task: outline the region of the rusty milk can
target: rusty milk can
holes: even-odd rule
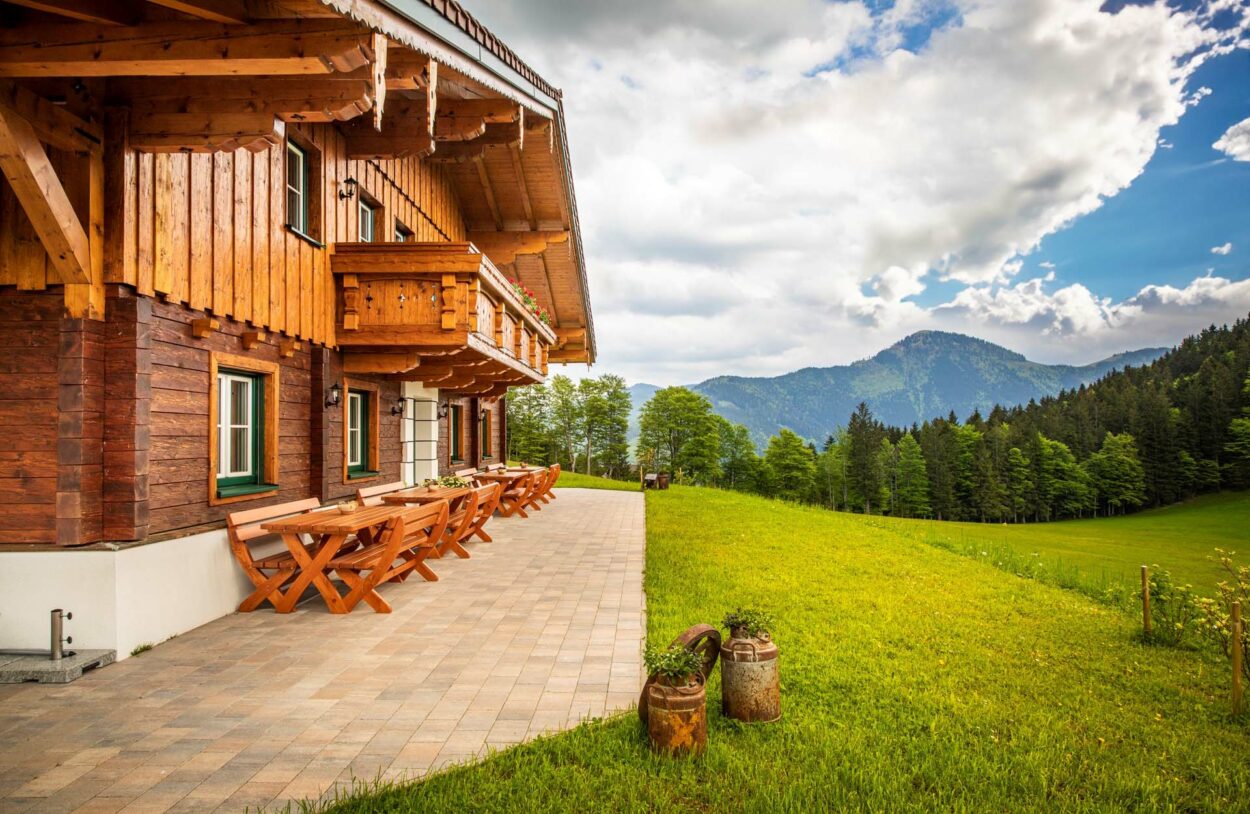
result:
[[[747,722],[771,722],[781,718],[779,667],[779,649],[766,631],[752,637],[746,628],[732,628],[728,639],[721,645],[722,695],[722,710],[727,717]]]
[[[671,686],[665,677],[660,676],[646,688],[646,700],[647,728],[652,747],[655,751],[673,755],[702,754],[706,747],[707,735],[706,695],[703,676],[696,672],[684,686]]]

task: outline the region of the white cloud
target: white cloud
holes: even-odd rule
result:
[[[1221,137],[1212,145],[1214,149],[1221,151],[1236,161],[1250,161],[1250,117],[1229,127]]]
[[[1213,247],[1210,250],[1212,254],[1223,256],[1227,256],[1232,252],[1233,246],[1232,242],[1227,242],[1221,245]]]
[[[1201,56],[1225,49],[1238,32],[1212,33],[1203,13],[1174,13],[1163,4],[1129,5],[1110,15],[1088,0],[912,0],[874,17],[866,1],[778,0],[766,7],[727,0],[556,1],[476,0],[473,12],[564,92],[603,368],[637,381],[683,382],[723,373],[760,374],[848,361],[948,316],[911,301],[937,279],[963,284],[970,304],[990,290],[1015,292],[980,308],[959,330],[987,334],[1015,308],[1034,308],[1046,327],[1075,332],[1108,321],[1107,304],[1079,285],[1048,294],[1009,284],[1041,239],[1096,208],[1136,179],[1159,146],[1160,132],[1206,94],[1186,85]],[[904,50],[907,30],[951,8],[955,14],[920,49]],[[1039,302],[1064,298],[1062,317]]]

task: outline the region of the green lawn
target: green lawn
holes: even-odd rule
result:
[[[627,491],[640,491],[640,484],[636,481],[625,481],[615,480],[562,470],[561,475],[556,485],[557,488],[582,488]]]
[[[1184,503],[1121,517],[1018,525],[900,521],[900,531],[974,556],[983,551],[991,555],[996,546],[1007,545],[1023,556],[1037,555],[1052,572],[1060,572],[1070,578],[1079,571],[1078,578],[1091,587],[1117,584],[1138,585],[1140,565],[1157,565],[1171,572],[1179,583],[1191,582],[1200,593],[1213,594],[1215,583],[1224,576],[1211,558],[1216,548],[1250,554],[1250,492],[1232,492],[1201,497]]]
[[[1227,665],[1209,654],[1138,645],[1134,617],[1075,593],[1025,579],[923,542],[908,524],[787,505],[729,492],[676,487],[646,494],[648,634],[663,643],[692,623],[715,620],[737,604],[760,605],[775,615],[782,658],[784,720],[779,724],[744,727],[719,717],[719,678],[709,684],[710,747],[701,759],[676,761],[651,755],[635,714],[626,714],[506,751],[475,766],[458,768],[413,785],[377,790],[337,806],[341,812],[418,811],[863,811],[1235,811],[1250,805],[1250,764],[1244,759],[1250,728],[1226,714]]]

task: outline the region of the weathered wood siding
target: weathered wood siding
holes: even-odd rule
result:
[[[147,295],[161,294],[166,300],[317,343],[334,345],[335,292],[328,268],[329,248],[320,248],[286,229],[285,146],[277,146],[265,151],[206,154],[142,154],[126,148],[118,152],[123,165],[108,176],[121,180],[121,193],[110,193],[110,213],[120,213],[120,223],[105,224],[113,238],[105,272],[106,282],[124,283]],[[444,169],[412,158],[383,161],[348,160],[344,139],[332,125],[293,127],[320,151],[320,231],[314,237],[326,244],[359,239],[357,199],[345,200],[338,195],[344,179],[355,178],[359,188],[383,206],[376,228],[378,240],[390,240],[396,219],[412,231],[417,241],[464,240],[464,225]]]

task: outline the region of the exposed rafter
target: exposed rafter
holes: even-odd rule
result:
[[[0,80],[0,105],[24,119],[34,130],[40,140],[58,149],[79,153],[86,152],[98,152],[102,150],[103,134],[98,124],[85,121],[67,111],[64,107],[57,105],[10,81]]]
[[[31,222],[63,283],[90,283],[91,258],[88,236],[33,127],[11,108],[0,106],[0,168]]]
[[[36,10],[48,12],[88,23],[123,26],[132,25],[138,21],[138,3],[123,3],[116,0],[7,0],[12,4]]]
[[[131,27],[108,27],[79,23],[55,27],[15,27],[0,32],[0,77],[41,77],[277,75],[313,74],[355,70],[373,64],[378,37],[344,20],[270,20],[241,27],[202,22],[174,22],[146,23]]]
[[[282,143],[285,133],[285,123],[272,113],[162,113],[137,111],[131,114],[129,139],[132,147],[145,152],[189,152],[193,153],[227,151],[242,149],[257,152]]]
[[[348,156],[353,159],[388,159],[414,155],[425,156],[436,148],[430,132],[430,123],[426,100],[392,99],[384,118],[381,130],[375,129],[370,121],[359,119],[346,123],[342,129],[347,141]]]
[[[351,120],[374,106],[374,84],[370,79],[360,78],[348,81],[333,81],[318,77],[247,78],[190,77],[178,78],[115,80],[110,86],[112,93],[127,100],[132,110],[147,113],[223,114],[234,113],[266,113],[287,121],[322,122]]]
[[[523,115],[520,106],[508,99],[444,99],[439,99],[434,122],[434,136],[438,142],[460,142],[473,140],[484,135],[489,124],[505,124],[521,120]]]
[[[343,355],[343,369],[344,373],[371,374],[394,374],[405,373],[418,367],[420,363],[420,355],[415,352],[388,352],[360,353],[350,352]]]
[[[207,20],[215,22],[241,25],[249,22],[249,17],[245,3],[241,0],[148,0],[154,4]]]

